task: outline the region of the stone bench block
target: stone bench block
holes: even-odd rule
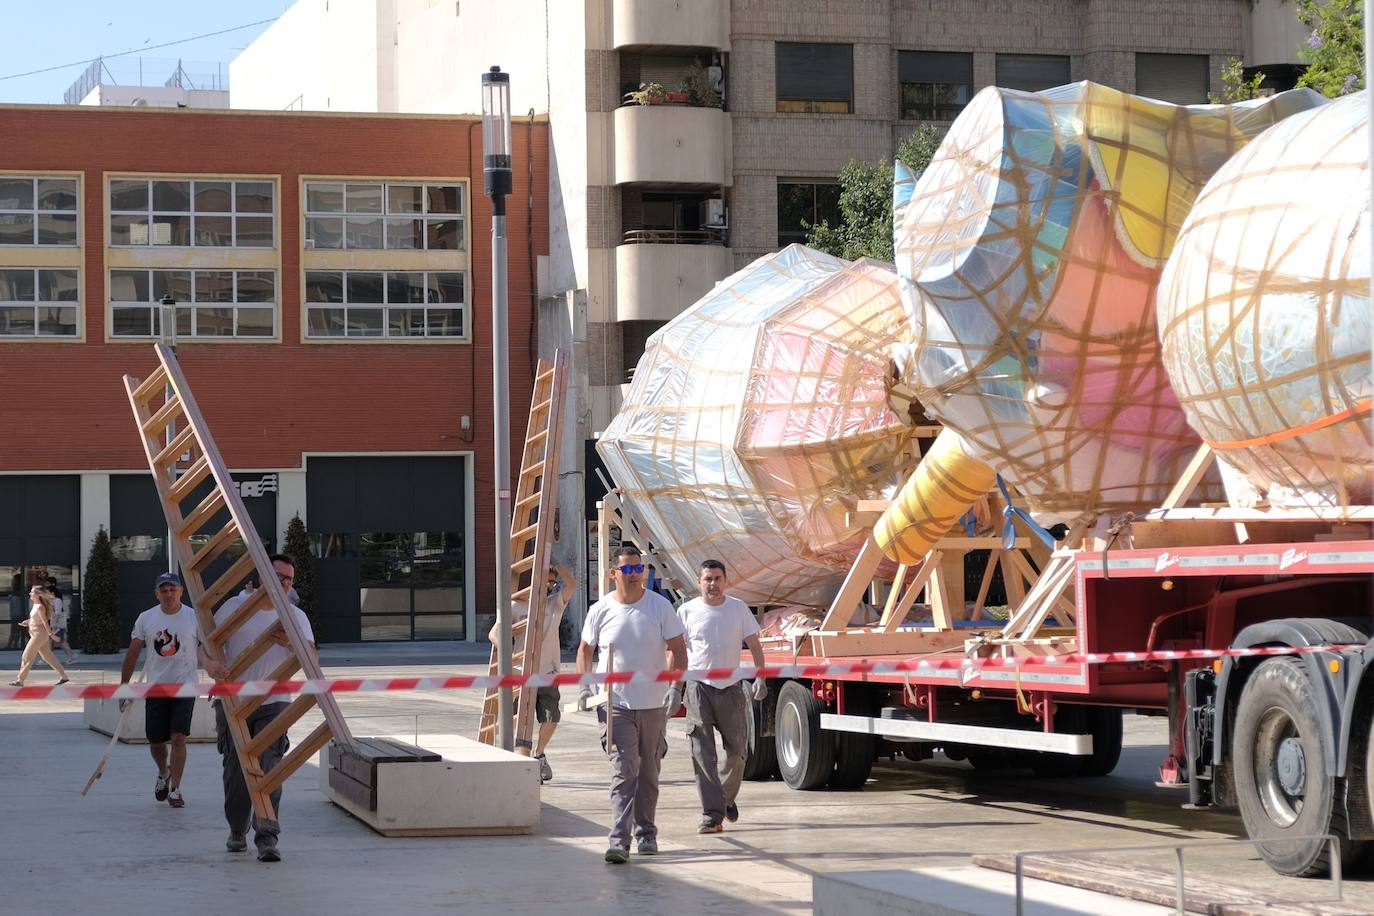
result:
[[[338,787],[351,784],[337,776],[332,780],[328,747],[318,755],[321,795],[385,836],[513,835],[531,833],[539,821],[539,782],[537,761],[456,735],[418,735],[418,746],[441,757],[437,760],[376,761],[372,792],[344,792]],[[396,735],[391,739],[409,744],[417,740],[415,735]],[[363,802],[365,798],[375,805],[375,811]]]
[[[85,699],[84,704],[84,721],[88,727],[102,734],[113,737],[121,719],[119,700]],[[208,698],[198,696],[187,741],[201,743],[214,742],[216,738],[214,710]],[[146,720],[143,700],[134,700],[119,734],[119,742],[130,744],[148,744],[144,725]]]

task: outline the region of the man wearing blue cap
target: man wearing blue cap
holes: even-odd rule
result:
[[[177,574],[164,572],[155,579],[155,594],[158,604],[140,614],[133,627],[131,642],[121,670],[121,684],[129,682],[145,646],[152,648],[144,670],[146,683],[197,683],[200,636],[195,610],[181,602],[183,590]],[[146,730],[151,754],[159,769],[153,797],[158,801],[167,801],[172,808],[184,808],[180,785],[186,759],[186,738],[190,731],[195,704],[195,697],[146,698]],[[121,709],[130,701],[123,700]]]

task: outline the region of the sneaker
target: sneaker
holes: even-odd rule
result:
[[[536,755],[535,759],[539,762],[540,780],[541,784],[551,781],[553,777],[553,772],[544,754]]]
[[[655,840],[641,840],[638,844],[637,850],[639,855],[648,856],[653,856],[658,854],[658,847]]]
[[[160,802],[167,800],[170,789],[168,780],[169,778],[168,774],[159,773],[155,785],[154,795],[156,800]]]
[[[629,859],[628,850],[617,847],[610,847],[605,851],[604,861],[610,864],[623,864],[627,863]]]
[[[267,845],[258,847],[257,857],[258,861],[266,863],[273,863],[281,861],[281,855],[278,849],[275,845]]]
[[[230,852],[242,852],[247,850],[247,844],[245,834],[231,832],[226,842],[226,849]]]
[[[167,801],[171,807],[179,809],[184,807],[185,803],[178,787],[174,787],[169,790]]]
[[[711,834],[723,832],[723,826],[720,822],[708,817],[703,817],[699,823],[698,834]]]
[[[732,803],[725,808],[725,819],[733,823],[738,821],[739,817],[739,811],[737,805]]]

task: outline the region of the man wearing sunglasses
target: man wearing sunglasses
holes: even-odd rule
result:
[[[703,813],[697,832],[706,834],[722,832],[724,820],[737,821],[739,816],[736,800],[742,781],[747,750],[747,723],[749,696],[740,675],[687,684],[685,697],[694,769]],[[700,597],[685,602],[677,611],[685,632],[690,670],[739,667],[742,647],[749,647],[755,668],[765,665],[758,634],[760,629],[750,609],[740,599],[726,595],[726,570],[721,560],[707,559],[701,563],[699,579]],[[754,700],[763,701],[768,689],[764,679],[755,679],[749,691]],[[716,733],[720,735],[724,758],[717,767]]]
[[[667,717],[682,704],[682,682],[673,683],[666,694],[661,683],[649,681],[612,685],[607,702],[615,705],[609,716],[606,707],[598,708],[602,745],[610,757],[612,822],[605,862],[621,865],[628,861],[632,825],[640,855],[654,855],[658,851],[655,819],[661,760],[667,751],[666,732]],[[645,565],[639,549],[626,544],[615,553],[610,571],[616,588],[589,608],[577,654],[577,672],[586,673],[593,669],[593,654],[600,648],[598,671],[606,671],[608,659],[613,659],[614,671],[655,674],[665,669],[665,653],[671,650],[673,670],[686,669],[686,651],[682,626],[670,602],[645,588]],[[593,689],[582,686],[578,706],[584,709]]]

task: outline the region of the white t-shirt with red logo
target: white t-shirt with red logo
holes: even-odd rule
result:
[[[197,650],[200,640],[198,621],[194,610],[183,603],[175,614],[166,614],[160,606],[155,606],[140,614],[133,627],[132,638],[143,641],[148,654],[144,669],[145,679],[147,683],[195,683],[198,679],[198,665]]]

